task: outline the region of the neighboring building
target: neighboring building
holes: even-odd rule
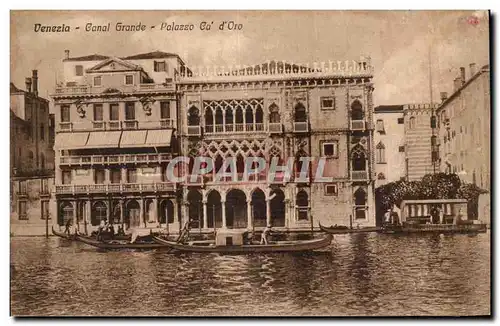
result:
[[[415,181],[419,180],[425,175],[439,172],[439,168],[435,164],[437,157],[433,157],[432,151],[433,147],[432,142],[437,129],[432,128],[431,118],[434,114],[438,104],[432,104],[426,103],[424,104],[406,104],[403,109],[405,124],[405,147],[401,149],[405,151],[406,179],[410,181]]]
[[[67,50],[64,61],[64,81],[57,86],[52,97],[54,101],[56,131],[55,138],[56,160],[55,190],[57,203],[56,214],[60,226],[73,217],[81,229],[95,229],[102,218],[131,227],[155,227],[161,224],[178,230],[178,205],[176,184],[167,181],[165,177],[166,166],[178,149],[175,135],[178,115],[175,87],[172,81],[176,73],[184,69],[184,63],[177,55],[161,52],[151,52],[121,59],[96,54],[82,57],[71,57]]]
[[[283,166],[290,157],[295,163],[295,172],[290,182],[269,182],[266,174],[254,175],[249,182],[214,182],[214,174],[209,174],[195,182],[184,185],[183,201],[187,204],[183,215],[198,221],[202,228],[260,228],[270,223],[276,228],[301,229],[316,227],[320,221],[323,225],[370,226],[375,225],[374,195],[372,73],[371,64],[363,59],[358,62],[334,62],[315,64],[313,69],[289,63],[272,61],[260,65],[228,68],[203,67],[178,77],[177,88],[180,98],[180,134],[184,154],[191,156],[208,156],[214,160],[216,172],[228,158],[236,159],[237,173],[240,179],[245,170],[244,161],[247,157],[263,157],[269,163],[275,156]],[[304,182],[298,180],[299,157],[327,158],[324,176],[333,177],[332,183],[317,182],[311,178]]]
[[[405,132],[405,126],[403,105],[381,105],[374,108],[375,131],[374,136],[376,183],[376,187],[406,178]]]
[[[465,78],[465,68],[461,67],[461,76],[454,80],[454,91],[448,98],[446,93],[442,92],[442,102],[436,111],[439,130],[441,171],[458,174],[463,181],[474,183],[483,189],[490,190],[490,154],[490,126],[491,122],[490,105],[490,70],[489,65],[484,66],[476,73],[475,64],[470,64],[470,78]]]
[[[272,62],[252,67],[236,67],[226,70],[207,67],[192,72],[176,54],[155,52],[118,59],[99,55],[71,58],[68,51],[64,62],[65,80],[54,92],[56,133],[56,188],[58,220],[60,224],[73,217],[80,225],[95,226],[105,217],[132,227],[168,227],[176,232],[188,219],[198,221],[198,228],[211,231],[215,227],[238,228],[264,227],[268,222],[277,227],[300,229],[317,227],[319,221],[325,224],[375,226],[374,199],[372,68],[368,61],[331,62],[310,68],[281,62]],[[192,182],[173,183],[165,177],[165,167],[176,154],[213,157],[217,169],[230,157],[235,157],[238,175],[243,173],[242,159],[261,155],[269,162],[272,157],[278,157],[282,166],[290,158],[294,158],[296,170],[300,170],[299,157],[327,157],[324,175],[333,177],[334,181],[327,184],[314,181],[309,173],[308,180],[298,182],[296,172],[290,182],[278,181],[270,184],[264,175],[252,176],[251,181],[215,183],[211,174]],[[177,173],[187,174],[180,164]]]
[[[54,156],[53,143],[50,137],[52,127],[50,120],[48,101],[38,96],[38,78],[37,71],[33,70],[32,78],[26,78],[26,90],[19,89],[11,82],[10,87],[10,166],[11,232],[16,235],[40,235],[45,234],[46,219],[50,218],[50,204],[51,196],[50,191],[53,183],[54,167]]]

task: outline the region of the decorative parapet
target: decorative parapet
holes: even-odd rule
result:
[[[406,110],[416,110],[431,109],[435,109],[440,105],[437,103],[432,104],[430,103],[419,103],[415,104],[408,104],[404,105],[403,109]]]
[[[270,61],[260,65],[252,66],[245,65],[213,66],[192,66],[190,71],[183,71],[179,73],[177,77],[180,82],[190,82],[197,81],[201,82],[208,81],[237,80],[255,80],[297,78],[332,77],[370,77],[374,74],[369,58],[358,61],[353,60],[339,61],[317,62],[300,65],[283,61]]]

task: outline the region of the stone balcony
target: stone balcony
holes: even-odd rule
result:
[[[60,122],[58,125],[57,132],[89,131],[95,130],[100,131],[127,130],[150,129],[175,129],[175,123],[173,119],[162,119],[158,121],[140,121],[136,120],[114,121],[92,121],[91,124],[82,124],[70,122]]]
[[[97,86],[85,85],[63,86],[55,88],[54,96],[75,95],[99,95],[105,93],[105,94],[122,93],[143,93],[166,92],[175,92],[175,85],[172,83],[157,84],[151,83],[152,84],[148,84],[128,85],[122,85],[117,87],[113,87]]]
[[[165,191],[176,191],[176,183],[162,182],[160,183],[138,183],[116,184],[101,184],[79,185],[56,185],[55,188],[56,195],[64,195],[87,194],[111,194],[134,193],[160,192]]]
[[[351,171],[351,179],[354,180],[362,180],[360,181],[368,180],[369,178],[369,176],[368,171]]]
[[[152,164],[153,163],[166,163],[170,161],[172,157],[171,154],[125,154],[123,155],[103,155],[81,156],[61,156],[59,164],[62,166],[81,165],[98,165],[138,163]]]

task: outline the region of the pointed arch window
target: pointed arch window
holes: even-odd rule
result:
[[[307,122],[307,116],[306,109],[303,104],[299,102],[295,107],[294,116],[294,121],[297,122]]]
[[[364,120],[364,115],[362,103],[358,100],[355,100],[351,105],[351,120],[355,120],[356,121],[360,120]]]
[[[270,114],[269,117],[270,123],[280,123],[281,121],[279,111],[279,107],[274,103],[273,103],[269,106],[269,110]]]
[[[198,108],[194,105],[190,107],[190,108],[188,111],[188,125],[191,126],[198,126],[200,123],[200,115],[199,117],[200,112]]]
[[[414,129],[416,125],[416,121],[415,117],[410,117],[409,122],[409,129]]]
[[[308,209],[309,203],[308,194],[303,190],[301,190],[297,193],[296,198],[297,216],[298,220],[308,220]]]
[[[386,163],[385,150],[385,145],[381,142],[379,142],[376,147],[376,159],[378,164],[382,164]]]
[[[352,171],[366,171],[366,156],[365,151],[360,144],[356,145],[352,151],[351,156]]]

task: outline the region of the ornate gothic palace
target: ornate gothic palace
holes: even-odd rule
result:
[[[372,68],[368,59],[353,61],[333,61],[301,65],[276,60],[254,66],[210,67],[187,67],[177,54],[154,52],[119,58],[96,55],[72,58],[67,51],[64,61],[64,81],[55,89],[56,157],[55,204],[59,224],[72,217],[80,228],[93,229],[103,217],[130,227],[167,228],[175,232],[190,219],[201,231],[216,228],[259,229],[270,223],[274,228],[295,230],[317,228],[319,222],[324,225],[375,226],[374,199]],[[180,183],[167,177],[167,165],[173,158],[180,156],[212,158],[216,172],[230,159],[235,160],[236,177],[217,182],[214,171],[191,179],[193,163],[176,166],[175,174],[189,177]],[[292,176],[288,181],[282,176],[270,181],[267,171],[247,175],[246,158],[264,158],[268,165],[274,157],[281,167],[292,161]],[[314,164],[310,166],[306,177],[299,177],[304,157],[325,158],[323,174],[330,181],[319,180]]]

